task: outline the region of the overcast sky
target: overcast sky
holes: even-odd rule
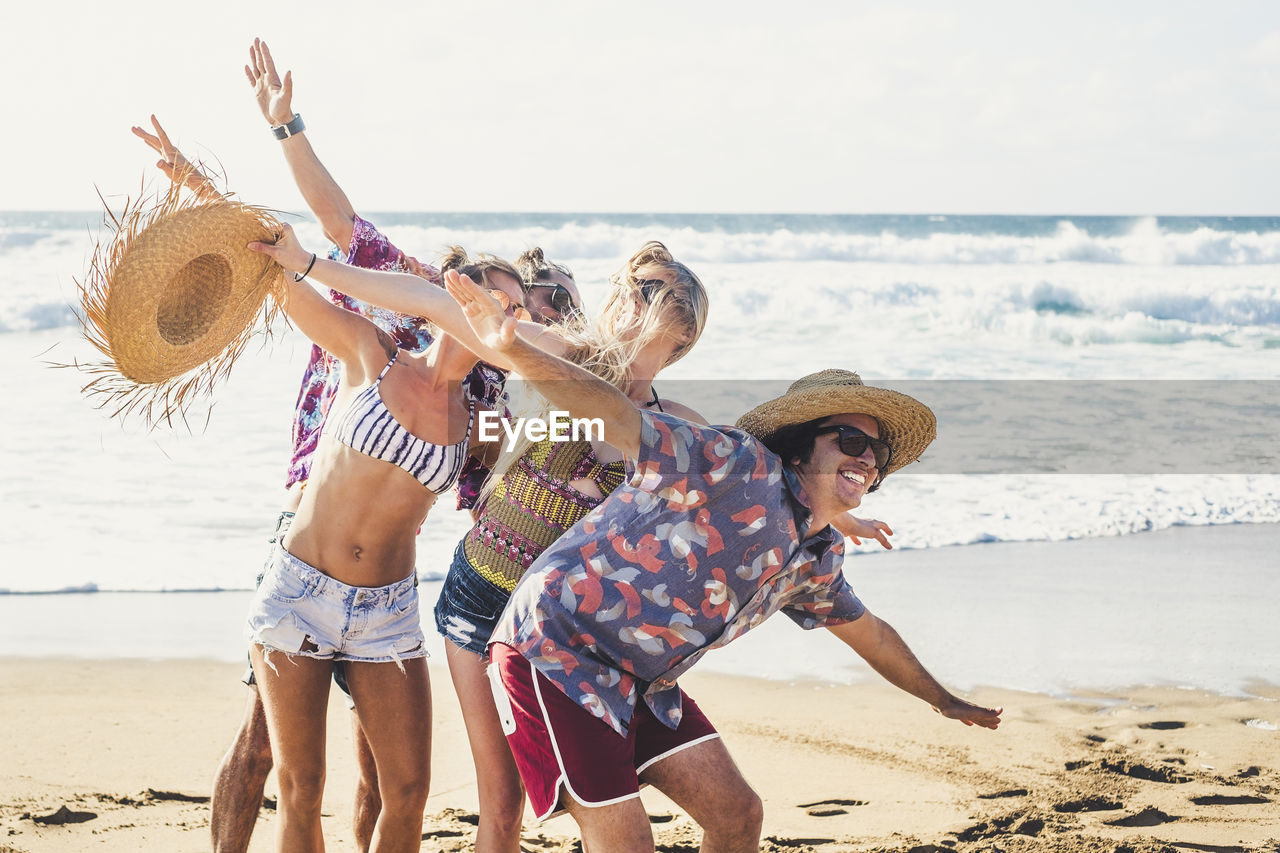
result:
[[[189,155],[220,159],[241,198],[271,207],[297,209],[302,205],[241,71],[253,35],[267,39],[281,68],[294,71],[295,99],[317,150],[359,210],[698,211],[1183,214],[1280,214],[1280,4],[1273,2],[768,2],[438,2],[434,0],[280,3],[33,0],[7,6],[0,47],[5,86],[0,210],[96,210],[95,185],[110,197],[135,192],[156,159],[128,130],[155,111]]]

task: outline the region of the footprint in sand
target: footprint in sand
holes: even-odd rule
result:
[[[164,791],[148,788],[145,793],[146,799],[150,801],[166,801],[196,803],[210,803],[210,797],[203,795],[195,795],[185,794],[178,792]]]
[[[1242,805],[1265,804],[1272,801],[1264,797],[1248,795],[1208,795],[1204,796],[1192,797],[1190,801],[1196,805]]]
[[[1154,807],[1147,807],[1136,814],[1104,822],[1109,825],[1124,827],[1151,827],[1179,820],[1179,817],[1169,815]]]
[[[820,817],[834,816],[848,813],[847,809],[842,807],[854,807],[866,805],[866,801],[847,799],[830,799],[807,804],[799,804],[797,807],[806,809],[807,816]]]
[[[1144,764],[1129,761],[1125,759],[1114,760],[1103,759],[1096,761],[1067,761],[1064,766],[1067,771],[1075,771],[1095,767],[1104,771],[1134,778],[1171,784],[1179,784],[1191,781],[1191,777],[1177,772],[1170,767],[1150,767]]]
[[[976,824],[956,834],[957,840],[965,843],[996,838],[1006,838],[1011,834],[1030,836],[1037,836],[1045,829],[1046,821],[1033,810],[1022,809],[1002,816],[994,817]]]
[[[63,825],[87,822],[96,818],[98,814],[91,812],[84,812],[72,811],[64,805],[53,813],[41,816],[23,815],[29,817],[34,823],[44,825]]]
[[[1015,788],[994,793],[977,795],[979,799],[994,799],[1016,797],[1026,796],[1029,790],[1022,788]]]
[[[1072,813],[1115,810],[1123,808],[1123,803],[1102,796],[1091,796],[1066,802],[1053,804],[1052,808],[1059,813]]]

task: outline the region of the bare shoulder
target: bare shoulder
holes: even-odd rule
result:
[[[672,415],[699,425],[708,425],[708,421],[698,412],[687,406],[676,401],[660,398],[659,403],[664,413]]]
[[[352,362],[344,362],[344,381],[351,385],[360,386],[367,384],[378,375],[391,359],[397,355],[398,348],[392,336],[367,318],[362,318],[366,322],[361,326],[362,332],[359,336],[358,357]]]

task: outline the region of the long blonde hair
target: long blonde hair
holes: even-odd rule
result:
[[[687,353],[702,334],[708,314],[708,296],[700,279],[684,264],[676,260],[662,242],[649,241],[609,278],[612,288],[596,323],[581,327],[567,324],[556,331],[570,343],[565,357],[620,389],[636,378],[630,375],[631,367],[644,347],[653,341],[673,332],[684,338],[662,367],[669,366]],[[513,448],[502,452],[481,492],[480,504],[487,500],[505,474],[535,442],[522,436]],[[529,413],[545,416],[551,407],[548,401],[531,392]],[[637,319],[634,312],[637,305],[642,307]]]

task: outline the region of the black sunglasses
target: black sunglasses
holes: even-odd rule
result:
[[[577,313],[580,309],[569,290],[561,284],[550,282],[535,282],[526,286],[526,291],[535,288],[549,288],[553,290],[550,301],[552,308],[562,316]]]
[[[861,457],[870,446],[874,456],[876,467],[882,473],[892,458],[893,448],[887,441],[870,436],[854,427],[843,425],[829,425],[817,429],[814,436],[835,431],[838,435],[837,441],[840,451],[846,455],[855,458]]]

